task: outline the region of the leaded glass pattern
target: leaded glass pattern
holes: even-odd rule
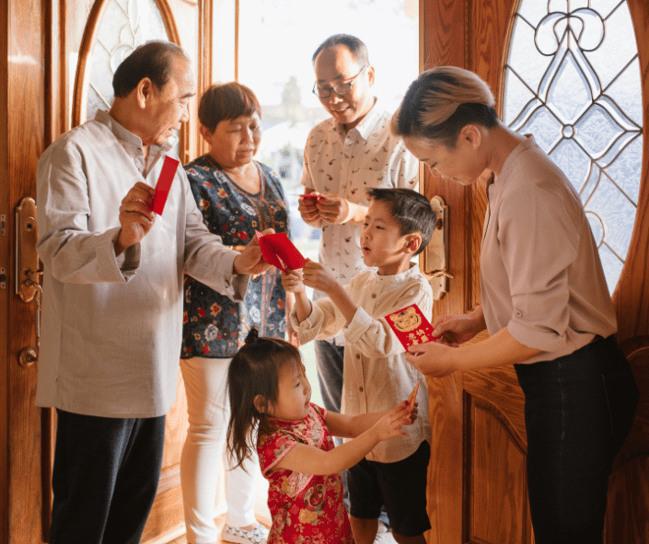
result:
[[[109,109],[113,99],[112,79],[116,67],[138,46],[152,39],[168,39],[167,34],[161,14],[155,0],[108,0],[103,11],[93,47],[89,65],[90,69],[87,91],[86,119],[92,119],[98,109]]]
[[[564,172],[580,195],[597,242],[610,292],[615,288],[627,254],[637,208],[640,184],[642,153],[642,94],[637,47],[630,14],[625,0],[522,0],[515,18],[505,73],[503,120],[509,127],[523,134],[533,134],[538,144]]]

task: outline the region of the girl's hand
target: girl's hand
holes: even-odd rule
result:
[[[452,356],[452,350],[457,349],[439,342],[431,342],[422,344],[412,345],[406,354],[406,360],[426,376],[441,377],[445,376],[459,369],[459,365],[454,362]]]
[[[378,441],[387,440],[396,436],[404,435],[407,433],[401,430],[402,426],[412,424],[413,421],[412,416],[414,412],[413,407],[407,400],[405,400],[389,411],[374,424],[373,428],[377,434]]]
[[[302,276],[304,285],[310,287],[328,294],[334,289],[340,286],[339,285],[335,278],[330,274],[322,264],[309,260],[302,270]]]
[[[294,270],[287,268],[285,272],[281,273],[281,277],[282,285],[286,292],[293,293],[300,293],[305,292],[306,288],[303,282],[303,274],[301,270]]]

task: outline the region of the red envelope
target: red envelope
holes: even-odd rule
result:
[[[285,272],[287,267],[295,270],[303,268],[307,261],[291,241],[285,233],[278,233],[263,235],[257,231],[256,233],[264,260],[284,272]]]
[[[385,316],[386,321],[392,329],[399,340],[407,351],[410,346],[417,344],[425,343],[438,340],[440,338],[433,335],[433,328],[416,304],[413,304]]]
[[[303,194],[299,195],[299,197],[307,199],[314,199],[318,200],[322,198],[324,198],[324,196],[322,195],[310,193],[308,194]]]
[[[152,210],[156,214],[161,215],[163,211],[176,171],[179,161],[168,156],[165,156],[164,162],[156,185],[156,192],[153,199]]]

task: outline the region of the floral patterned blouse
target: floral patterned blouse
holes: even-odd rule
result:
[[[273,471],[273,467],[298,443],[304,444],[328,451],[334,448],[332,437],[325,423],[326,410],[311,403],[309,413],[306,418],[300,421],[287,421],[271,418],[270,422],[277,430],[270,435],[259,437],[257,448],[262,472],[269,481],[268,504],[272,517],[272,524],[267,544],[354,544],[351,528],[343,499],[343,489],[342,478],[339,473],[326,476],[304,474],[282,469]]]
[[[186,277],[184,294],[183,341],[181,358],[201,357],[212,358],[228,358],[234,356],[252,326],[258,327],[260,336],[284,337],[286,328],[285,292],[281,284],[280,272],[273,268],[251,280],[243,302],[235,302],[190,277]],[[223,244],[230,246],[245,245],[252,239],[256,232],[272,227],[277,232],[289,232],[289,212],[281,181],[269,167],[255,161],[261,180],[261,191],[257,194],[252,194],[237,186],[227,175],[210,155],[206,153],[185,166],[191,189],[208,229],[222,238]]]

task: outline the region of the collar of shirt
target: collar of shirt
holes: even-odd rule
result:
[[[145,178],[154,166],[159,158],[161,156],[171,150],[173,146],[171,138],[165,142],[163,146],[153,145],[149,146],[149,155],[148,168],[146,172],[144,170],[144,163],[143,146],[141,138],[129,131],[120,124],[107,112],[102,110],[97,110],[95,117],[95,121],[99,122],[108,127],[128,153],[138,165],[138,168]]]
[[[378,99],[374,98],[374,104],[371,109],[361,120],[355,127],[348,132],[345,131],[343,124],[337,123],[335,125],[336,132],[344,139],[348,133],[356,130],[363,139],[367,141],[376,128],[377,123],[379,122],[382,116],[381,110],[377,107]]]

